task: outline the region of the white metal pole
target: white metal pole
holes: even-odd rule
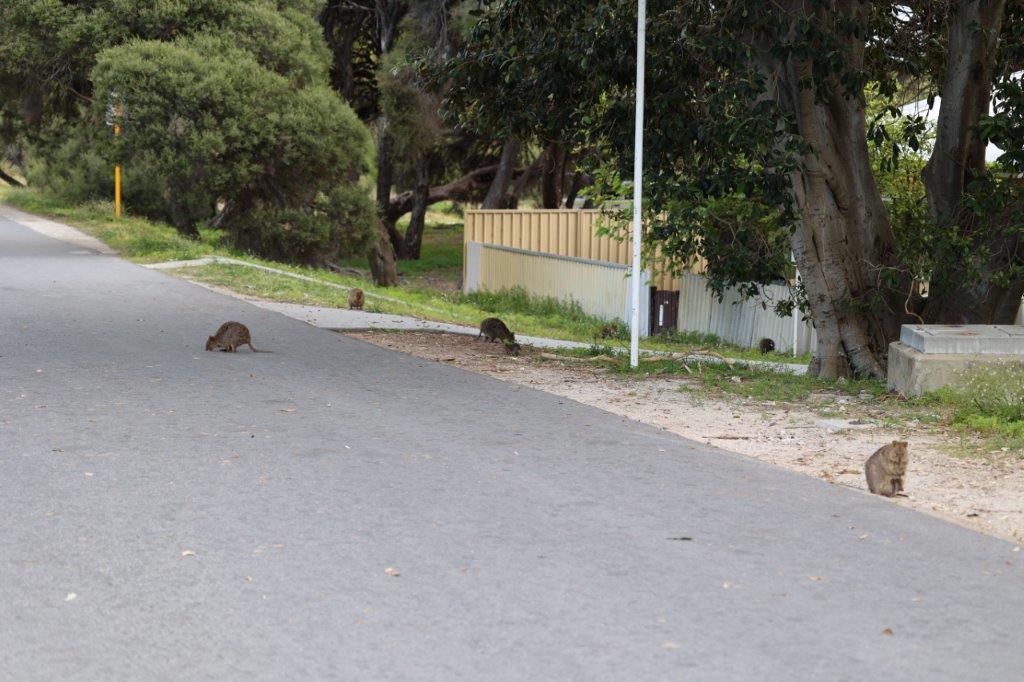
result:
[[[799,311],[795,306],[792,312],[793,320],[793,334],[792,353],[795,358],[798,354],[798,332],[800,320],[799,315]],[[800,280],[799,270],[796,268],[795,253],[792,253],[791,256],[794,266],[795,277],[797,286],[799,286]]]
[[[643,139],[645,54],[646,24],[646,0],[638,0],[637,37],[637,61],[635,107],[634,173],[633,186],[633,207],[632,240],[633,253],[631,277],[632,290],[630,363],[633,368],[639,365],[639,353],[641,289],[641,242]]]

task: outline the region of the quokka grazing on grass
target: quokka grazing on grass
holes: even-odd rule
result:
[[[878,449],[867,461],[865,465],[865,471],[868,487],[871,493],[891,497],[904,489],[904,479],[909,459],[907,442],[899,441],[895,441]]]
[[[489,342],[499,340],[505,342],[515,343],[515,337],[502,320],[492,317],[482,321],[480,325],[480,332],[477,337],[478,339],[482,337]]]
[[[358,310],[362,310],[364,306],[365,296],[363,290],[356,288],[350,291],[348,298],[348,305],[349,309]]]
[[[219,350],[229,352],[235,352],[237,348],[243,345],[248,345],[253,352],[271,352],[258,350],[252,345],[250,332],[244,324],[238,322],[230,321],[221,325],[213,336],[208,337],[205,349],[209,351]]]
[[[508,328],[503,321],[498,318],[487,318],[481,322],[478,339],[482,337],[489,342],[500,340],[509,354],[517,357],[522,347],[515,340],[515,336]]]

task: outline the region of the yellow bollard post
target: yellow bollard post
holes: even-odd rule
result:
[[[121,201],[121,165],[115,165],[115,217],[120,218],[122,214]]]
[[[121,165],[115,165],[115,218],[120,218],[122,214],[122,198],[121,175]],[[114,107],[114,120],[113,131],[116,139],[120,134],[120,127],[119,120],[121,113],[121,106],[118,100]]]

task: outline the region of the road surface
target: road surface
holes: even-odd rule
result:
[[[560,398],[365,344],[0,219],[0,675],[5,679],[367,679],[468,680],[865,679],[1019,680],[1024,664],[1024,555],[1010,545],[868,495],[785,472]],[[203,352],[206,336],[229,318],[248,324],[263,354]]]

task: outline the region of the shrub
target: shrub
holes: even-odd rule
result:
[[[368,132],[348,106],[328,87],[331,55],[316,17],[321,8],[315,0],[162,0],[138,3],[121,0],[92,0],[82,3],[21,0],[0,5],[0,86],[0,133],[9,134],[6,128],[25,97],[38,95],[38,120],[33,123],[33,180],[65,201],[84,202],[112,197],[112,165],[122,164],[124,200],[129,211],[171,223],[181,232],[192,237],[223,208],[218,224],[231,232],[234,242],[290,260],[322,261],[364,246],[375,216],[357,194],[359,179],[368,166],[370,143]],[[114,141],[110,128],[111,104],[120,103],[121,135]],[[59,75],[40,72],[38,63],[60,63]],[[276,225],[284,233],[270,234]]]
[[[267,256],[300,262],[321,262],[338,257],[346,248],[364,247],[374,217],[356,197],[358,177],[366,167],[370,136],[351,110],[326,86],[297,87],[294,80],[266,69],[247,51],[229,49],[220,41],[200,36],[172,42],[136,41],[101,52],[93,74],[97,95],[94,115],[99,116],[114,98],[123,103],[122,130],[112,153],[127,168],[141,162],[150,166],[162,187],[163,205],[149,208],[148,215],[163,213],[183,233],[196,234],[197,225],[212,218],[220,201],[227,205],[225,226],[231,231],[237,244]]]
[[[343,187],[336,190],[318,202],[313,210],[291,208],[258,210],[246,215],[244,228],[236,226],[236,243],[243,248],[260,253],[270,258],[311,265],[316,265],[365,252],[372,234],[373,206],[368,196],[358,188]]]

